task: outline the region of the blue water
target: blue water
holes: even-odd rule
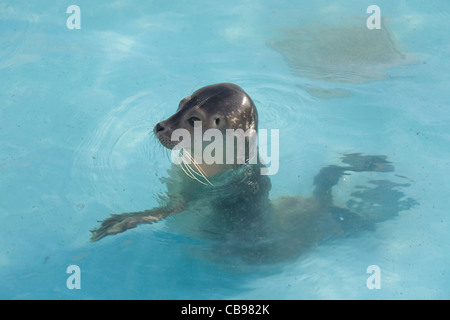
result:
[[[322,83],[302,76],[293,70],[282,54],[267,44],[279,28],[300,27],[312,22],[323,23],[348,17],[368,18],[366,10],[372,1],[177,1],[14,1],[0,2],[0,299],[446,299],[450,298],[450,182],[450,42],[450,4],[447,0],[425,1],[376,1],[403,49],[415,59],[410,64],[389,70],[387,79],[357,84]],[[410,184],[401,190],[418,204],[379,225],[376,230],[326,243],[295,259],[274,265],[247,265],[240,261],[217,263],[208,259],[204,243],[171,229],[165,222],[141,227],[91,244],[89,230],[109,214],[147,209],[157,205],[157,197],[166,190],[159,178],[164,177],[169,166],[166,155],[150,133],[154,124],[174,113],[180,99],[202,86],[220,82],[233,82],[244,88],[258,106],[261,128],[280,128],[280,171],[272,177],[272,198],[282,195],[311,194],[313,176],[323,167],[337,163],[342,153],[385,154],[397,169],[388,176],[393,181]],[[335,189],[335,199],[344,204],[354,189],[369,177],[354,174],[341,181]],[[351,96],[322,98],[307,93],[307,86],[350,91]],[[81,7],[81,30],[68,30],[66,8],[72,4]],[[379,265],[381,272],[381,289],[369,290],[366,285],[369,265]],[[79,265],[81,289],[68,290],[66,269],[71,264]]]

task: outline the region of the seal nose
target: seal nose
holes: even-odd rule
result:
[[[160,133],[160,132],[165,130],[165,128],[160,124],[162,123],[159,123],[155,126],[154,131],[156,133]]]

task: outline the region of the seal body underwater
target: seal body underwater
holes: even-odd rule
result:
[[[271,185],[269,176],[260,174],[264,164],[259,161],[251,162],[250,138],[246,136],[246,150],[244,159],[240,162],[213,164],[184,163],[173,165],[165,182],[167,186],[167,201],[158,207],[138,212],[114,214],[102,222],[98,228],[92,230],[91,241],[97,241],[106,236],[121,233],[140,224],[151,224],[171,216],[178,215],[169,221],[176,226],[182,226],[191,230],[196,230],[195,234],[201,238],[215,240],[218,254],[230,254],[237,255],[246,261],[259,262],[271,262],[296,257],[309,248],[327,239],[361,230],[373,229],[374,224],[389,217],[379,217],[375,214],[363,214],[333,204],[332,189],[343,175],[353,172],[375,171],[382,172],[393,171],[393,165],[383,156],[366,156],[356,153],[343,155],[342,161],[345,165],[331,165],[321,169],[314,179],[312,196],[307,198],[299,196],[285,196],[272,200],[269,196]],[[258,130],[258,112],[251,98],[239,86],[228,83],[221,83],[200,88],[190,96],[182,99],[175,114],[154,126],[154,133],[162,145],[171,150],[179,143],[171,139],[174,130],[182,128],[193,134],[197,124],[202,124],[202,130],[215,129],[223,133],[228,129]]]

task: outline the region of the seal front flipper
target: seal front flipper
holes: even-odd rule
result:
[[[136,227],[139,224],[151,224],[158,221],[180,212],[184,209],[184,199],[177,199],[179,200],[173,201],[165,206],[153,208],[153,209],[137,212],[117,214],[113,214],[101,223],[100,227],[90,230],[92,232],[91,241],[95,242],[106,236],[117,234]]]

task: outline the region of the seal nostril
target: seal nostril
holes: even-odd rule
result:
[[[159,123],[155,126],[155,132],[157,133],[163,131],[164,131],[165,128]]]

